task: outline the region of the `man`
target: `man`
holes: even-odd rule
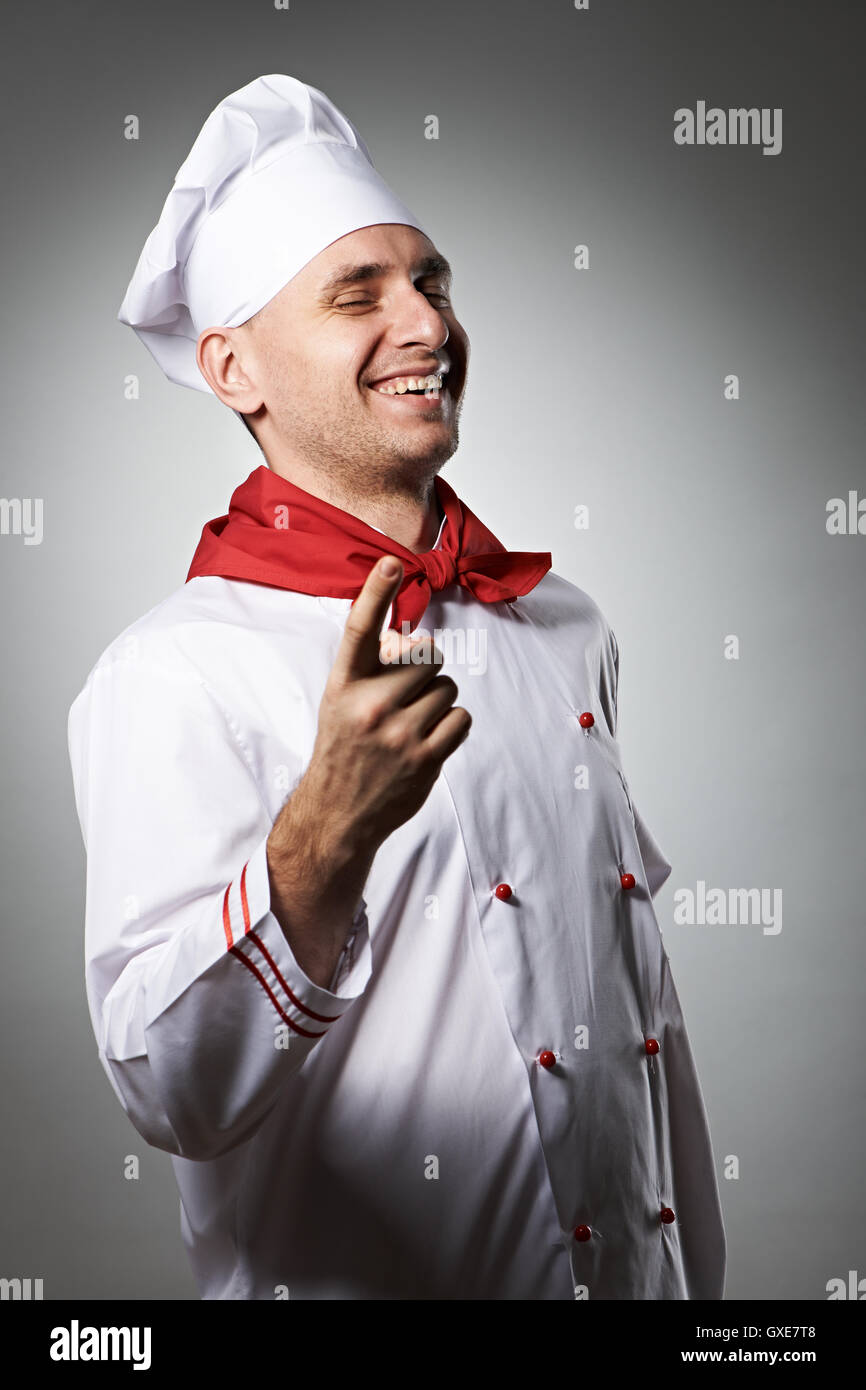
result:
[[[87,990],[101,1060],[121,1102],[144,1139],[171,1154],[181,1195],[182,1231],[203,1298],[716,1299],[723,1297],[725,1244],[705,1109],[651,899],[671,871],[632,801],[615,739],[618,645],[589,596],[550,571],[550,556],[507,551],[437,474],[456,449],[469,346],[451,302],[449,266],[422,227],[380,180],[356,131],[318,90],[274,74],[233,93],[208,119],[145,247],[122,310],[172,380],[210,392],[246,419],[267,460],[234,492],[228,514],[206,525],[186,582],[106,649],[70,710],[70,750],[87,861]]]

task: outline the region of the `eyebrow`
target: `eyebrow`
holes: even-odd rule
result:
[[[363,281],[383,277],[396,268],[393,263],[369,262],[362,264],[345,264],[338,267],[331,274],[319,287],[319,292],[324,295]],[[442,277],[450,284],[452,277],[452,269],[446,258],[436,255],[423,258],[412,267],[413,271],[422,277],[437,275]]]

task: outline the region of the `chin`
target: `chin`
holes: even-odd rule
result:
[[[416,467],[420,473],[426,471],[435,471],[442,467],[456,452],[458,445],[458,440],[450,435],[448,439],[432,446],[428,444],[424,447],[419,446],[416,451],[398,447],[394,451],[395,461],[403,463],[408,467]]]

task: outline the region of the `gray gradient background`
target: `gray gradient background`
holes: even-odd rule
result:
[[[864,537],[826,535],[826,500],[864,484],[862,19],[855,4],[710,3],[542,3],[303,3],[275,12],[267,3],[101,4],[19,6],[3,20],[3,497],[43,497],[45,533],[40,547],[3,535],[2,883],[4,917],[0,1078],[3,1111],[0,1276],[43,1277],[46,1297],[196,1298],[178,1231],[178,1200],[168,1155],[147,1148],[123,1114],[98,1064],[82,983],[84,861],[66,750],[66,712],[106,643],[183,582],[201,528],[262,458],[238,421],[215,400],[168,383],[116,312],[145,238],[204,117],[222,97],[264,72],[285,71],[323,89],[359,126],[383,175],[426,223],[455,268],[454,306],[473,344],[460,448],[443,475],[510,548],[552,549],[555,568],[598,601],[621,642],[620,741],[634,797],[674,867],[656,905],[700,1071],[717,1155],[729,1245],[729,1298],[824,1299],[827,1279],[865,1268],[863,1103]],[[697,103],[784,108],[783,149],[675,147],[673,110]],[[776,938],[755,927],[675,927],[673,892],[702,878],[711,886],[782,888],[785,919]],[[141,1181],[123,1181],[123,1157],[140,1154]],[[589,243],[591,271],[573,270],[573,246]],[[140,375],[141,401],[123,400],[124,374]],[[142,119],[138,144],[121,138],[128,112]],[[722,399],[722,378],[741,377],[740,402]],[[574,530],[573,508],[590,504],[591,530]],[[724,1155],[740,1157],[739,1180],[721,1178]],[[723,637],[741,639],[740,661],[723,660]],[[429,112],[441,119],[439,142],[423,139]]]

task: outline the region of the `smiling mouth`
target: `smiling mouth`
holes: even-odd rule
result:
[[[422,388],[410,388],[396,389],[389,383],[381,385],[372,385],[367,388],[390,403],[399,404],[401,409],[413,409],[417,410],[435,408],[442,405],[447,385]]]
[[[419,376],[413,375],[389,378],[370,384],[370,388],[380,394],[393,395],[425,396],[437,400],[441,392],[446,373],[444,372]]]

